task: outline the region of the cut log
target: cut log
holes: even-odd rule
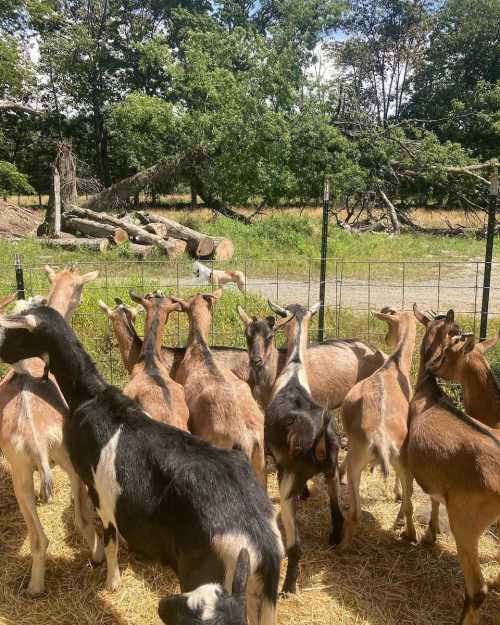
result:
[[[166,226],[169,235],[182,240],[186,241],[189,253],[196,258],[207,259],[211,258],[220,261],[226,261],[231,259],[234,253],[234,246],[231,240],[220,237],[210,236],[192,229],[173,220],[162,216],[149,214],[137,210],[136,215],[143,224],[153,225],[154,224]]]
[[[109,237],[116,245],[120,245],[129,240],[129,237],[126,231],[121,227],[116,227],[109,224],[101,223],[87,219],[68,216],[64,216],[64,220],[63,222],[65,231],[75,234],[79,232],[90,237],[99,237],[97,238]]]
[[[43,245],[68,251],[75,251],[81,249],[88,249],[104,253],[108,248],[110,243],[108,239],[104,238],[65,238],[55,239],[42,237],[40,240]]]
[[[148,232],[142,227],[122,221],[116,217],[111,216],[105,213],[98,213],[86,208],[76,206],[72,206],[70,211],[72,215],[89,219],[104,224],[108,224],[125,230],[129,236],[134,238],[136,242],[160,247],[164,253],[173,258],[178,256],[184,252],[186,246],[185,242],[174,239],[164,239]]]
[[[168,229],[166,225],[162,223],[151,223],[144,226],[145,230],[153,234],[155,234],[163,238],[168,237]]]
[[[153,245],[142,245],[135,243],[129,242],[129,247],[136,257],[142,260],[150,256],[153,252],[155,248]]]

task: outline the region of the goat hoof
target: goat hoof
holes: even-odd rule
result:
[[[46,594],[45,589],[44,587],[40,588],[32,587],[31,586],[30,584],[26,589],[26,594],[29,598],[33,599],[37,599],[42,597]]]
[[[284,584],[282,591],[279,594],[281,599],[286,599],[291,598],[291,595],[295,595],[297,593],[296,584]]]
[[[428,546],[431,546],[435,544],[437,538],[436,533],[430,532],[428,529],[421,539],[421,543]]]
[[[337,547],[341,545],[342,541],[342,532],[332,532],[329,537],[329,543],[330,547]]]
[[[402,532],[401,537],[408,542],[415,543],[417,542],[417,538],[415,529],[409,532],[405,530],[406,531]]]

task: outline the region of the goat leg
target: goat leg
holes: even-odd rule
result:
[[[296,520],[296,512],[297,500],[294,475],[290,473],[283,473],[282,476],[280,470],[279,478],[281,517],[285,531],[285,541],[287,558],[288,558],[286,575],[282,590],[283,595],[296,594],[297,581],[299,573],[299,565],[301,554],[301,547]]]

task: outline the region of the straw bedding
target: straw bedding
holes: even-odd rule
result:
[[[449,533],[439,535],[437,546],[430,548],[408,544],[396,538],[391,528],[398,509],[392,498],[393,476],[386,485],[377,470],[373,475],[366,473],[362,481],[363,521],[350,552],[338,555],[326,548],[329,518],[327,500],[320,480],[313,485],[311,498],[299,505],[299,528],[305,544],[298,596],[279,601],[279,625],[451,625],[458,621],[462,599],[462,577],[453,540]],[[93,569],[88,560],[88,553],[73,526],[69,486],[65,475],[58,469],[54,469],[55,495],[53,503],[39,507],[41,521],[50,540],[47,563],[47,594],[34,601],[23,594],[30,568],[29,545],[23,520],[17,506],[6,461],[0,458],[0,622],[9,625],[154,625],[161,623],[156,612],[159,597],[179,591],[173,571],[129,553],[123,544],[120,549],[121,587],[114,595],[104,591],[104,567]],[[491,533],[481,540],[480,552],[483,571],[490,584],[500,573],[500,564],[494,559],[500,544]],[[493,590],[483,606],[481,625],[498,625],[500,621],[500,593]],[[427,515],[426,497],[417,493],[415,500],[417,518],[424,519]],[[270,494],[277,503],[276,481],[273,474],[270,481]]]

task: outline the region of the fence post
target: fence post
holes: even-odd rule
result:
[[[328,233],[329,211],[330,189],[330,181],[328,177],[325,177],[324,183],[323,204],[323,215],[322,230],[321,249],[320,272],[320,289],[319,291],[320,305],[318,321],[318,342],[323,342],[324,338],[325,314],[326,271],[328,248]]]
[[[25,292],[24,277],[22,263],[22,258],[19,254],[15,254],[15,271],[16,277],[17,299],[25,299]]]
[[[490,170],[490,185],[489,196],[488,219],[485,257],[482,302],[481,311],[480,334],[480,341],[486,340],[488,319],[492,261],[496,218],[496,209],[498,193],[498,163],[494,163]]]

